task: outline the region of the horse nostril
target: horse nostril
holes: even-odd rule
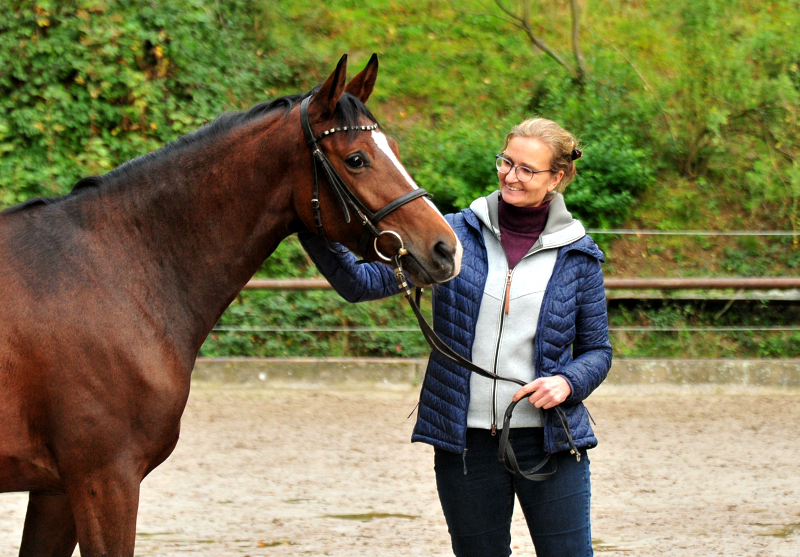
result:
[[[434,263],[441,268],[452,268],[455,262],[456,247],[449,244],[443,241],[439,241],[433,246],[431,255]]]

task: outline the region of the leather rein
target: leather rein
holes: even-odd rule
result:
[[[403,292],[417,318],[422,333],[432,349],[448,360],[472,372],[491,379],[512,382],[524,387],[525,382],[518,379],[499,376],[480,367],[458,354],[439,337],[421,313],[418,303],[423,289],[417,288],[416,301],[402,269],[400,258],[409,254],[400,235],[392,230],[379,231],[376,226],[381,219],[414,199],[425,196],[430,197],[427,191],[421,188],[413,190],[394,200],[376,212],[371,211],[353,193],[339,175],[325,154],[319,149],[318,141],[337,132],[351,130],[372,131],[378,128],[377,123],[367,126],[333,128],[326,130],[315,136],[311,129],[308,116],[309,96],[302,101],[300,109],[301,124],[306,141],[313,157],[313,191],[311,201],[315,225],[318,234],[325,242],[329,250],[338,253],[326,236],[323,228],[319,198],[318,167],[322,169],[343,213],[345,222],[350,223],[350,209],[357,215],[365,229],[359,242],[359,253],[364,254],[370,238],[373,238],[375,252],[382,260],[392,263],[399,289]],[[542,481],[555,474],[557,467],[553,459],[550,472],[538,472],[551,460],[549,454],[534,467],[524,471],[520,469],[509,440],[511,415],[519,401],[511,403],[506,409],[500,441],[498,459],[509,471],[530,480]],[[400,246],[394,256],[386,256],[379,249],[377,243],[380,237],[385,234],[393,235],[399,242]],[[574,443],[565,413],[560,407],[556,405],[555,411],[567,436],[571,454],[580,461],[581,455]]]
[[[411,201],[423,196],[430,197],[426,190],[419,188],[411,191],[392,201],[376,212],[371,211],[353,193],[337,172],[325,154],[319,149],[318,141],[337,132],[351,130],[372,131],[378,128],[378,124],[328,129],[315,136],[311,129],[308,116],[308,108],[312,95],[302,101],[300,109],[301,124],[306,141],[313,157],[313,191],[311,200],[315,226],[319,235],[323,238],[329,251],[340,252],[333,247],[325,234],[322,222],[319,195],[318,167],[322,169],[343,213],[345,222],[350,223],[350,213],[348,208],[356,214],[365,229],[359,242],[359,254],[365,254],[369,238],[373,238],[375,252],[383,260],[389,262],[392,258],[381,253],[377,244],[379,238],[385,234],[393,235],[400,243],[396,257],[408,255],[402,239],[398,233],[390,230],[380,231],[376,226],[381,219]]]
[[[449,361],[474,373],[490,379],[511,382],[524,387],[527,383],[519,379],[501,376],[486,370],[460,355],[442,340],[422,315],[419,304],[423,288],[416,288],[416,299],[412,294],[411,289],[403,271],[399,255],[391,259],[399,289],[404,294],[416,317],[420,328],[431,349]],[[507,470],[524,478],[535,481],[543,481],[555,474],[557,470],[557,462],[552,459],[550,472],[539,472],[551,459],[552,455],[548,455],[533,467],[527,470],[521,470],[509,440],[511,416],[516,405],[527,397],[510,403],[504,414],[502,431],[499,443],[498,459]],[[574,442],[566,415],[561,407],[553,407],[567,436],[567,440],[570,447],[570,454],[575,456],[577,461],[581,461],[581,455]]]

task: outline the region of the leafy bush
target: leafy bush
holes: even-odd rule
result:
[[[646,228],[772,228],[800,230],[800,42],[794,39],[800,20],[795,1],[782,0],[743,5],[729,0],[690,0],[599,3],[583,15],[581,38],[588,73],[582,89],[576,88],[565,71],[546,56],[532,54],[523,34],[492,13],[491,3],[469,0],[457,4],[444,0],[338,0],[329,4],[308,0],[173,0],[165,3],[148,0],[9,0],[0,23],[0,208],[34,196],[63,194],[82,176],[102,173],[201,126],[223,111],[244,108],[258,101],[308,89],[325,77],[343,52],[351,53],[351,72],[373,52],[381,54],[381,75],[370,105],[385,129],[400,140],[402,158],[420,185],[432,192],[443,211],[457,210],[496,188],[493,160],[509,127],[532,115],[550,118],[577,134],[584,148],[577,179],[567,191],[568,207],[590,227],[611,227],[634,222]],[[350,308],[331,293],[249,293],[243,295],[223,318],[222,325],[270,326],[279,322],[302,329],[315,314],[328,324],[414,326],[399,300]],[[204,354],[417,354],[425,351],[416,333],[245,334],[220,332],[204,346]],[[659,238],[660,246],[648,246],[648,261],[670,255],[678,272],[708,274],[708,260],[724,273],[763,274],[800,267],[799,243],[779,240],[750,245],[702,246],[692,259],[680,251],[679,240]],[[296,242],[285,242],[262,268],[261,276],[311,276],[316,273]],[[740,337],[706,341],[704,349],[724,354],[783,353],[781,341],[765,341],[756,334],[746,349]],[[536,18],[551,45],[566,35],[568,6],[545,2]],[[679,355],[686,345],[702,353],[695,340],[639,342],[631,353],[617,335],[624,354]],[[631,265],[641,272],[645,258]]]
[[[771,226],[781,227],[788,220],[794,229],[800,228],[800,184],[796,162],[800,156],[800,132],[797,108],[800,104],[800,50],[792,29],[800,23],[800,15],[788,2],[758,4],[743,12],[738,4],[725,0],[682,0],[676,4],[654,9],[654,20],[668,20],[668,14],[678,13],[675,29],[678,40],[673,46],[673,65],[670,72],[676,75],[676,79],[660,79],[659,95],[666,100],[669,135],[662,133],[654,136],[666,156],[684,175],[692,177],[705,175],[742,193],[743,204],[757,218],[768,217]]]
[[[723,330],[699,332],[679,329],[691,327],[699,328],[730,327],[779,327],[796,325],[800,317],[797,306],[774,302],[738,301],[729,305],[727,300],[669,301],[638,301],[635,303],[612,301],[609,305],[609,323],[612,330],[611,339],[617,358],[792,358],[796,356],[796,346],[800,338],[800,331]],[[637,328],[675,329],[657,331],[631,330]]]
[[[332,290],[314,291],[275,291],[253,290],[242,292],[224,314],[201,350],[201,356],[251,356],[255,357],[304,356],[420,357],[427,354],[427,344],[418,328],[414,313],[399,296],[377,302],[358,304],[347,303]],[[258,274],[263,277],[276,275],[298,277],[317,276],[314,265],[305,253],[296,237],[291,237],[280,244],[273,256],[268,259]],[[423,312],[430,318],[430,297],[424,297]],[[400,331],[377,331],[377,329],[405,329]],[[358,329],[354,331],[341,331],[341,329]]]
[[[613,51],[600,50],[587,56],[587,63],[592,69],[582,89],[577,89],[566,80],[543,80],[532,93],[527,107],[536,115],[555,120],[577,136],[584,155],[577,163],[578,173],[574,182],[565,192],[569,209],[590,227],[614,227],[620,225],[629,216],[638,196],[654,182],[658,162],[652,150],[650,134],[653,120],[658,116],[657,103],[641,92],[642,86],[639,78],[630,66]]]
[[[264,95],[261,82],[281,75],[281,66],[262,62],[248,33],[251,4],[243,0],[223,3],[200,0],[179,0],[163,3],[140,0],[62,2],[15,0],[5,9],[0,32],[0,204],[9,205],[33,196],[63,194],[82,176],[103,173],[129,159],[146,153],[209,121],[226,108],[239,108]]]
[[[466,207],[477,197],[488,194],[497,189],[498,185],[497,173],[495,169],[494,157],[502,148],[502,136],[496,137],[483,131],[465,127],[448,131],[420,130],[409,140],[407,164],[420,186],[435,194],[435,202],[443,212],[454,212]]]

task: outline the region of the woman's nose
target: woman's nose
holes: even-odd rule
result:
[[[507,183],[511,183],[519,181],[517,176],[516,173],[516,167],[513,167],[511,170],[504,175],[504,181]]]

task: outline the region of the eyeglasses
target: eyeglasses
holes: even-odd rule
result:
[[[517,179],[521,182],[530,182],[536,174],[547,172],[555,172],[551,169],[536,171],[524,166],[519,166],[515,165],[509,160],[504,157],[502,153],[495,156],[496,160],[496,165],[497,171],[503,174],[507,174],[513,169],[515,169]]]

